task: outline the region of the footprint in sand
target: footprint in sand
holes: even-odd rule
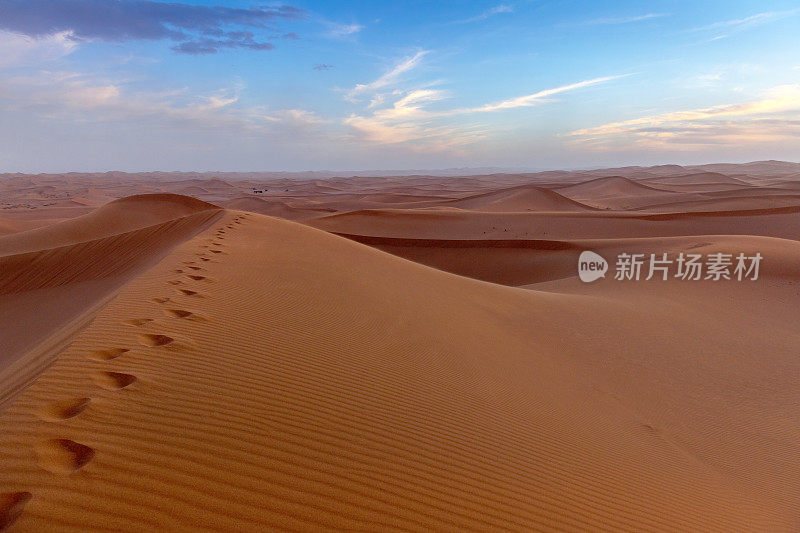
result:
[[[90,447],[65,438],[47,440],[37,444],[36,451],[39,459],[39,463],[42,468],[51,472],[59,474],[70,474],[80,469],[90,462],[95,457],[95,450]]]
[[[69,419],[79,415],[87,408],[91,401],[87,396],[83,398],[74,398],[52,402],[39,410],[39,417],[48,421],[59,421]]]
[[[106,371],[96,372],[92,377],[94,382],[100,387],[106,390],[119,390],[129,386],[137,381],[136,377],[130,374]]]
[[[150,300],[156,303],[163,304],[168,302],[171,300],[168,298],[152,298],[154,299]]]
[[[131,351],[127,348],[113,348],[111,349],[103,350],[99,350],[89,353],[89,358],[101,361],[106,361],[115,359],[125,353]]]
[[[168,315],[175,318],[181,318],[183,319],[195,317],[194,313],[190,311],[179,309],[165,309],[164,312]]]
[[[196,266],[189,266],[188,268],[192,269],[193,270],[198,271],[203,270],[202,267]]]
[[[134,319],[126,320],[125,323],[129,325],[140,327],[148,323],[153,321],[153,319],[148,318],[145,318],[141,319]]]
[[[172,285],[178,285],[182,283],[180,280],[171,280],[167,282]]]
[[[4,530],[12,525],[19,517],[22,513],[25,506],[32,497],[30,492],[21,491],[19,492],[6,492],[0,493],[0,531]]]
[[[186,289],[179,289],[179,292],[184,295],[187,296],[199,297],[203,297],[202,295],[195,291],[190,290]]]
[[[165,335],[159,334],[146,334],[139,337],[140,342],[144,345],[152,347],[163,346],[170,344],[175,341],[173,338]]]
[[[193,280],[198,281],[208,280],[208,278],[204,276],[200,275],[187,275],[187,277]]]

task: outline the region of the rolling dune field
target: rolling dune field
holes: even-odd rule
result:
[[[591,171],[471,176],[308,177],[263,175],[4,175],[0,183],[0,531],[318,531],[796,531],[800,526],[800,241],[800,164],[763,162],[740,165],[634,167]],[[622,254],[762,255],[757,280],[614,279],[614,260]],[[605,277],[587,284],[578,278],[578,257],[589,249],[611,263]]]

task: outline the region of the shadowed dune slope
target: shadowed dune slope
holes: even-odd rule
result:
[[[218,207],[191,197],[171,194],[143,194],[128,197],[110,202],[84,215],[66,220],[58,224],[19,233],[0,239],[0,257],[15,253],[21,253],[79,243],[119,234],[165,222]]]
[[[576,260],[582,249],[579,245],[569,241],[510,239],[421,239],[377,237],[360,235],[338,234],[343,237],[365,244],[394,255],[441,270],[476,279],[512,286],[518,286],[556,279],[574,275]]]
[[[467,279],[422,266],[311,228],[258,215],[229,212],[209,229],[174,249],[164,260],[128,284],[42,375],[0,417],[0,482],[6,518],[17,531],[99,529],[240,530],[341,528],[351,530],[553,530],[787,531],[797,527],[798,496],[787,490],[798,468],[784,461],[796,448],[761,456],[759,467],[779,456],[769,468],[746,468],[739,449],[710,453],[720,434],[742,434],[737,421],[716,415],[728,399],[725,384],[751,378],[755,327],[763,338],[765,325],[734,321],[743,355],[738,365],[720,365],[720,381],[706,379],[712,371],[686,372],[693,353],[723,362],[731,355],[730,324],[718,322],[703,308],[680,319],[673,308],[642,308],[623,299],[522,290]],[[791,384],[799,342],[768,335],[761,344],[776,374],[757,374],[753,397],[737,395],[739,411],[755,417],[764,387]],[[748,429],[759,441],[797,442],[790,415],[797,403],[777,403],[767,422]],[[658,337],[664,331],[686,340],[685,350],[671,348]],[[616,386],[622,378],[652,380],[629,388]],[[698,316],[704,319],[703,337],[692,336]],[[773,486],[770,474],[788,464]],[[617,365],[598,373],[602,359]]]
[[[47,227],[0,237],[0,366],[0,406],[29,381],[50,361],[54,350],[69,339],[76,329],[84,325],[91,318],[85,315],[114,293],[116,289],[143,269],[156,263],[167,251],[205,226],[219,214],[220,208],[189,198],[172,195],[142,195],[112,202],[87,215]]]

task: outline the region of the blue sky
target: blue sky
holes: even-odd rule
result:
[[[688,1],[348,2],[310,2],[273,3],[204,1],[163,3],[146,0],[0,0],[0,171],[189,170],[347,170],[494,166],[539,169],[644,164],[784,159],[797,160],[800,149],[800,5],[795,1]]]

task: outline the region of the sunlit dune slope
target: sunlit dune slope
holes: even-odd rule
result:
[[[283,218],[289,220],[299,220],[306,219],[330,213],[333,209],[320,208],[316,208],[312,206],[298,206],[293,203],[278,198],[270,199],[266,199],[254,197],[243,197],[233,199],[226,202],[223,205],[228,208]]]
[[[462,209],[484,211],[583,211],[592,210],[592,208],[565,197],[555,191],[530,185],[515,187],[476,195],[443,204],[452,207],[457,207]]]
[[[341,528],[351,530],[553,530],[788,531],[797,526],[798,495],[785,491],[797,467],[787,468],[772,489],[768,475],[778,469],[768,455],[759,459],[767,475],[741,465],[744,448],[712,447],[722,434],[756,432],[758,444],[775,437],[781,447],[778,467],[796,450],[792,405],[760,396],[768,384],[790,385],[800,341],[758,336],[727,314],[718,322],[700,310],[683,318],[672,308],[642,307],[621,299],[516,289],[453,276],[305,226],[258,215],[229,212],[209,229],[174,249],[157,265],[130,282],[45,372],[0,417],[0,517],[18,531],[98,529],[240,530]],[[755,346],[762,346],[774,373],[756,374],[755,396],[739,396],[737,409],[749,417],[768,412],[770,418],[755,427],[737,427],[737,420],[712,418],[726,399],[726,383],[749,376]],[[728,381],[709,383],[687,371],[696,353],[730,366],[721,369]],[[718,344],[734,325],[743,337],[738,359],[730,355],[734,340]],[[651,379],[628,389],[616,386],[638,377]],[[603,359],[613,365],[598,373]],[[707,399],[711,408],[694,412]],[[715,373],[703,367],[701,378]],[[679,340],[663,343],[664,334]],[[700,315],[703,335],[696,335]]]
[[[55,350],[89,319],[85,314],[138,272],[154,264],[173,246],[197,232],[219,214],[220,208],[189,198],[172,195],[142,195],[112,202],[89,214],[50,226],[0,237],[0,405],[7,400],[45,365],[49,363]]]
[[[673,184],[680,185],[703,184],[711,184],[711,183],[732,185],[737,186],[748,186],[748,183],[739,179],[723,174],[716,172],[698,172],[696,173],[684,174],[673,176],[661,176],[644,180],[649,183],[656,184]]]
[[[759,235],[800,240],[800,205],[785,205],[775,202],[780,207],[751,207],[743,210],[716,211],[714,205],[705,205],[705,211],[671,211],[669,204],[659,211],[536,213],[509,213],[466,211],[442,208],[422,209],[369,209],[321,217],[308,221],[310,225],[330,232],[354,235],[408,239],[533,239],[560,240],[635,237],[663,237],[707,234],[714,235]]]
[[[684,192],[680,193],[669,190],[658,184],[651,185],[620,176],[609,176],[595,179],[576,184],[555,188],[558,193],[579,202],[596,207],[606,209],[630,209],[655,204],[663,204],[672,201],[686,201],[702,199],[704,197],[688,194]]]

